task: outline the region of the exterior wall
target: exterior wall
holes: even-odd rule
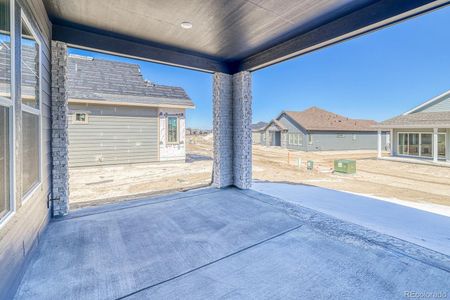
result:
[[[279,122],[283,124],[284,127],[288,129],[289,130],[285,133],[286,139],[285,147],[289,149],[296,150],[306,151],[307,147],[305,143],[307,143],[307,134],[305,130],[299,126],[294,122],[286,115],[282,114],[278,120]],[[301,134],[302,141],[300,145],[297,145],[289,144],[289,133]]]
[[[252,134],[252,143],[255,144],[261,144],[262,142],[262,134],[264,134],[260,131],[253,131]]]
[[[414,113],[421,112],[437,112],[450,111],[450,95],[448,95],[448,96],[436,102],[429,105],[423,107],[419,110],[418,110]]]
[[[14,86],[15,102],[15,168],[16,172],[15,197],[15,213],[5,222],[0,226],[0,268],[1,272],[0,281],[0,299],[12,299],[19,283],[26,263],[34,246],[39,240],[39,236],[49,220],[49,210],[47,206],[47,200],[50,193],[51,171],[51,92],[50,79],[51,52],[50,48],[51,32],[51,25],[48,19],[42,1],[17,0],[15,7],[15,25],[13,29],[16,47],[15,52],[15,82]],[[41,82],[42,146],[42,180],[40,185],[24,204],[21,199],[21,179],[20,172],[22,165],[27,163],[21,159],[21,138],[22,131],[20,103],[21,105],[20,84],[21,80],[20,47],[20,21],[21,17],[20,12],[21,7],[30,21],[32,27],[40,37],[42,43]]]
[[[178,109],[160,108],[159,111],[159,157],[160,161],[185,160],[186,150],[186,140],[185,133],[186,129],[185,114],[185,109]],[[167,115],[177,115],[179,119],[178,118],[179,133],[179,142],[175,144],[169,144],[167,141]]]
[[[377,132],[308,132],[297,124],[286,115],[282,114],[278,120],[280,122],[288,129],[286,136],[286,148],[295,150],[306,151],[322,151],[345,150],[377,150]],[[301,141],[300,145],[289,144],[289,133],[299,134],[301,137]],[[386,136],[389,135],[385,132],[383,132],[383,149],[387,148],[388,141]],[[312,144],[309,144],[309,135],[312,135]],[[356,134],[356,140],[353,140],[353,134]],[[338,134],[342,135],[344,136],[338,138]]]
[[[70,167],[106,165],[153,162],[158,160],[158,149],[159,145],[158,130],[158,111],[156,108],[102,105],[95,104],[69,103],[69,162]],[[74,123],[74,114],[77,112],[85,112],[88,116],[88,120],[87,124]]]
[[[377,132],[309,132],[312,136],[312,144],[308,144],[308,136],[306,140],[307,146],[307,151],[318,151],[351,150],[377,150]],[[386,149],[386,143],[387,145],[386,136],[386,132],[382,132],[382,143],[383,141],[382,149]],[[356,135],[356,140],[353,140],[353,135]],[[344,137],[337,137],[342,135]]]

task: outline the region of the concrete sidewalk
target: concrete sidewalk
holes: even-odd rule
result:
[[[288,202],[255,192],[232,189],[219,190],[211,188],[128,202],[78,210],[68,217],[51,223],[44,234],[16,295],[17,299],[219,299],[330,298],[387,299],[403,298],[407,291],[430,292],[449,292],[450,272],[450,260],[447,256],[334,219],[312,210],[290,206]]]
[[[357,224],[384,234],[390,235],[445,254],[450,255],[450,217],[445,216],[406,206],[369,197],[307,185],[297,184],[262,182],[254,182],[253,190],[270,195],[298,205],[303,207],[307,207],[345,221]]]

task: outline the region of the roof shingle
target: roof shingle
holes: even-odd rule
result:
[[[300,112],[290,111],[285,111],[284,113],[306,130],[315,131],[374,131],[376,130],[372,127],[378,123],[372,120],[352,119],[315,107],[312,107],[308,109]]]
[[[183,88],[155,84],[145,80],[140,71],[139,65],[115,61],[106,60],[74,55],[69,55],[68,62],[68,86],[69,98],[76,99],[103,100],[144,104],[164,104],[188,106],[194,107],[194,104],[186,93]]]

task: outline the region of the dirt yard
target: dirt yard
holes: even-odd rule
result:
[[[432,203],[450,206],[450,168],[391,161],[377,160],[375,151],[306,152],[290,151],[276,147],[253,146],[253,176],[255,180],[304,184],[387,198],[426,203]],[[182,190],[208,185],[211,181],[212,167],[212,136],[190,136],[187,143],[188,153],[186,162],[180,162],[70,169],[70,185],[71,189],[70,200],[72,208],[169,191]],[[357,163],[357,174],[340,174],[331,172],[334,159],[354,159]],[[314,160],[314,169],[310,171],[306,170],[306,160]]]

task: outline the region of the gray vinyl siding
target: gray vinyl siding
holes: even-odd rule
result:
[[[0,299],[11,299],[20,281],[26,262],[39,239],[39,235],[47,225],[49,218],[49,210],[47,206],[47,198],[50,192],[51,160],[51,99],[50,95],[51,87],[50,81],[51,77],[51,53],[50,49],[51,31],[51,25],[49,21],[42,2],[40,1],[17,0],[15,12],[15,40],[17,47],[15,53],[16,58],[15,65],[16,70],[14,91],[16,95],[15,134],[15,151],[16,159],[15,163],[16,175],[16,212],[0,230],[0,268],[1,272],[0,281]],[[21,101],[20,94],[21,87],[20,60],[20,8],[22,8],[42,42],[42,54],[41,67],[42,73],[41,85],[42,91],[41,95],[42,111],[42,179],[40,187],[31,196],[25,204],[21,203],[21,176],[21,166],[28,162],[22,161],[21,152],[21,112],[20,105]]]
[[[450,95],[436,102],[423,107],[419,110],[415,111],[415,113],[420,112],[439,112],[450,111]]]
[[[294,150],[309,151],[319,151],[362,150],[377,150],[377,131],[369,132],[345,132],[323,131],[307,131],[301,127],[288,116],[283,113],[278,119],[288,131],[286,134],[286,148]],[[289,134],[296,134],[300,135],[301,139],[300,145],[294,145],[289,143]],[[386,134],[384,131],[382,138],[383,148],[386,144]],[[312,144],[309,143],[309,135],[312,135]],[[356,140],[352,139],[355,134]]]
[[[328,151],[353,150],[377,150],[377,138],[378,140],[377,132],[313,132],[308,133],[312,135],[312,144],[307,143],[307,151]],[[386,143],[386,133],[383,133],[382,138],[383,148]],[[355,135],[356,139],[352,139]]]
[[[83,104],[69,104],[69,166],[73,167],[153,162],[158,161],[159,136],[158,133],[158,108],[101,105]],[[73,119],[76,112],[84,112],[88,114],[88,124],[83,124],[74,123]]]
[[[260,131],[254,132],[256,131],[252,132],[252,143],[255,144],[262,144],[262,133]]]
[[[307,149],[307,133],[304,129],[299,126],[285,114],[282,114],[278,120],[284,127],[288,129],[288,131],[286,134],[286,148],[294,150],[299,150],[306,151]],[[289,134],[299,134],[301,138],[301,145],[294,145],[289,143]]]

